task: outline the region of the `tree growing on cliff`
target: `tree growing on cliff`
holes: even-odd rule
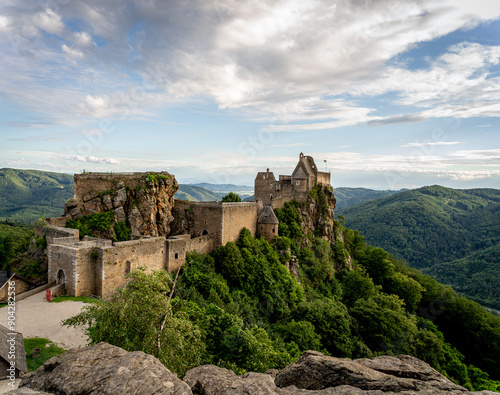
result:
[[[237,194],[233,192],[229,192],[227,195],[222,198],[222,202],[224,203],[229,202],[241,202],[241,197]]]

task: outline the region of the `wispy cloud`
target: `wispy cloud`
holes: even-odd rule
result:
[[[436,142],[418,142],[410,143],[403,145],[400,146],[403,147],[414,147],[433,146],[446,146],[460,144],[462,143],[457,141],[453,142],[439,141]]]

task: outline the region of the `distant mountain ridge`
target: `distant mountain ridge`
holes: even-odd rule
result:
[[[500,308],[500,257],[496,252],[500,251],[500,190],[492,189],[479,189],[457,190],[434,185],[402,192],[389,197],[378,199],[336,211],[343,216],[348,227],[359,230],[369,244],[379,246],[399,258],[407,260],[411,266],[418,268],[433,276],[439,281],[451,285],[459,292],[476,301],[494,308]]]
[[[338,188],[334,188],[333,191],[337,201],[336,206],[336,210],[339,210],[362,203],[368,201],[391,196],[406,190],[408,189],[396,190],[376,190],[364,188],[340,187]]]

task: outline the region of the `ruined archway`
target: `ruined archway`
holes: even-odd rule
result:
[[[208,235],[208,231],[206,229],[202,231],[201,236],[203,236]]]
[[[61,269],[60,269],[57,274],[56,281],[57,284],[62,284],[66,283],[66,277],[64,271]]]

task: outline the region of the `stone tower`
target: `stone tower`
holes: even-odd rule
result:
[[[257,223],[257,227],[258,233],[269,241],[273,239],[273,237],[278,235],[278,230],[279,222],[271,206],[264,206],[261,211],[258,218]]]

